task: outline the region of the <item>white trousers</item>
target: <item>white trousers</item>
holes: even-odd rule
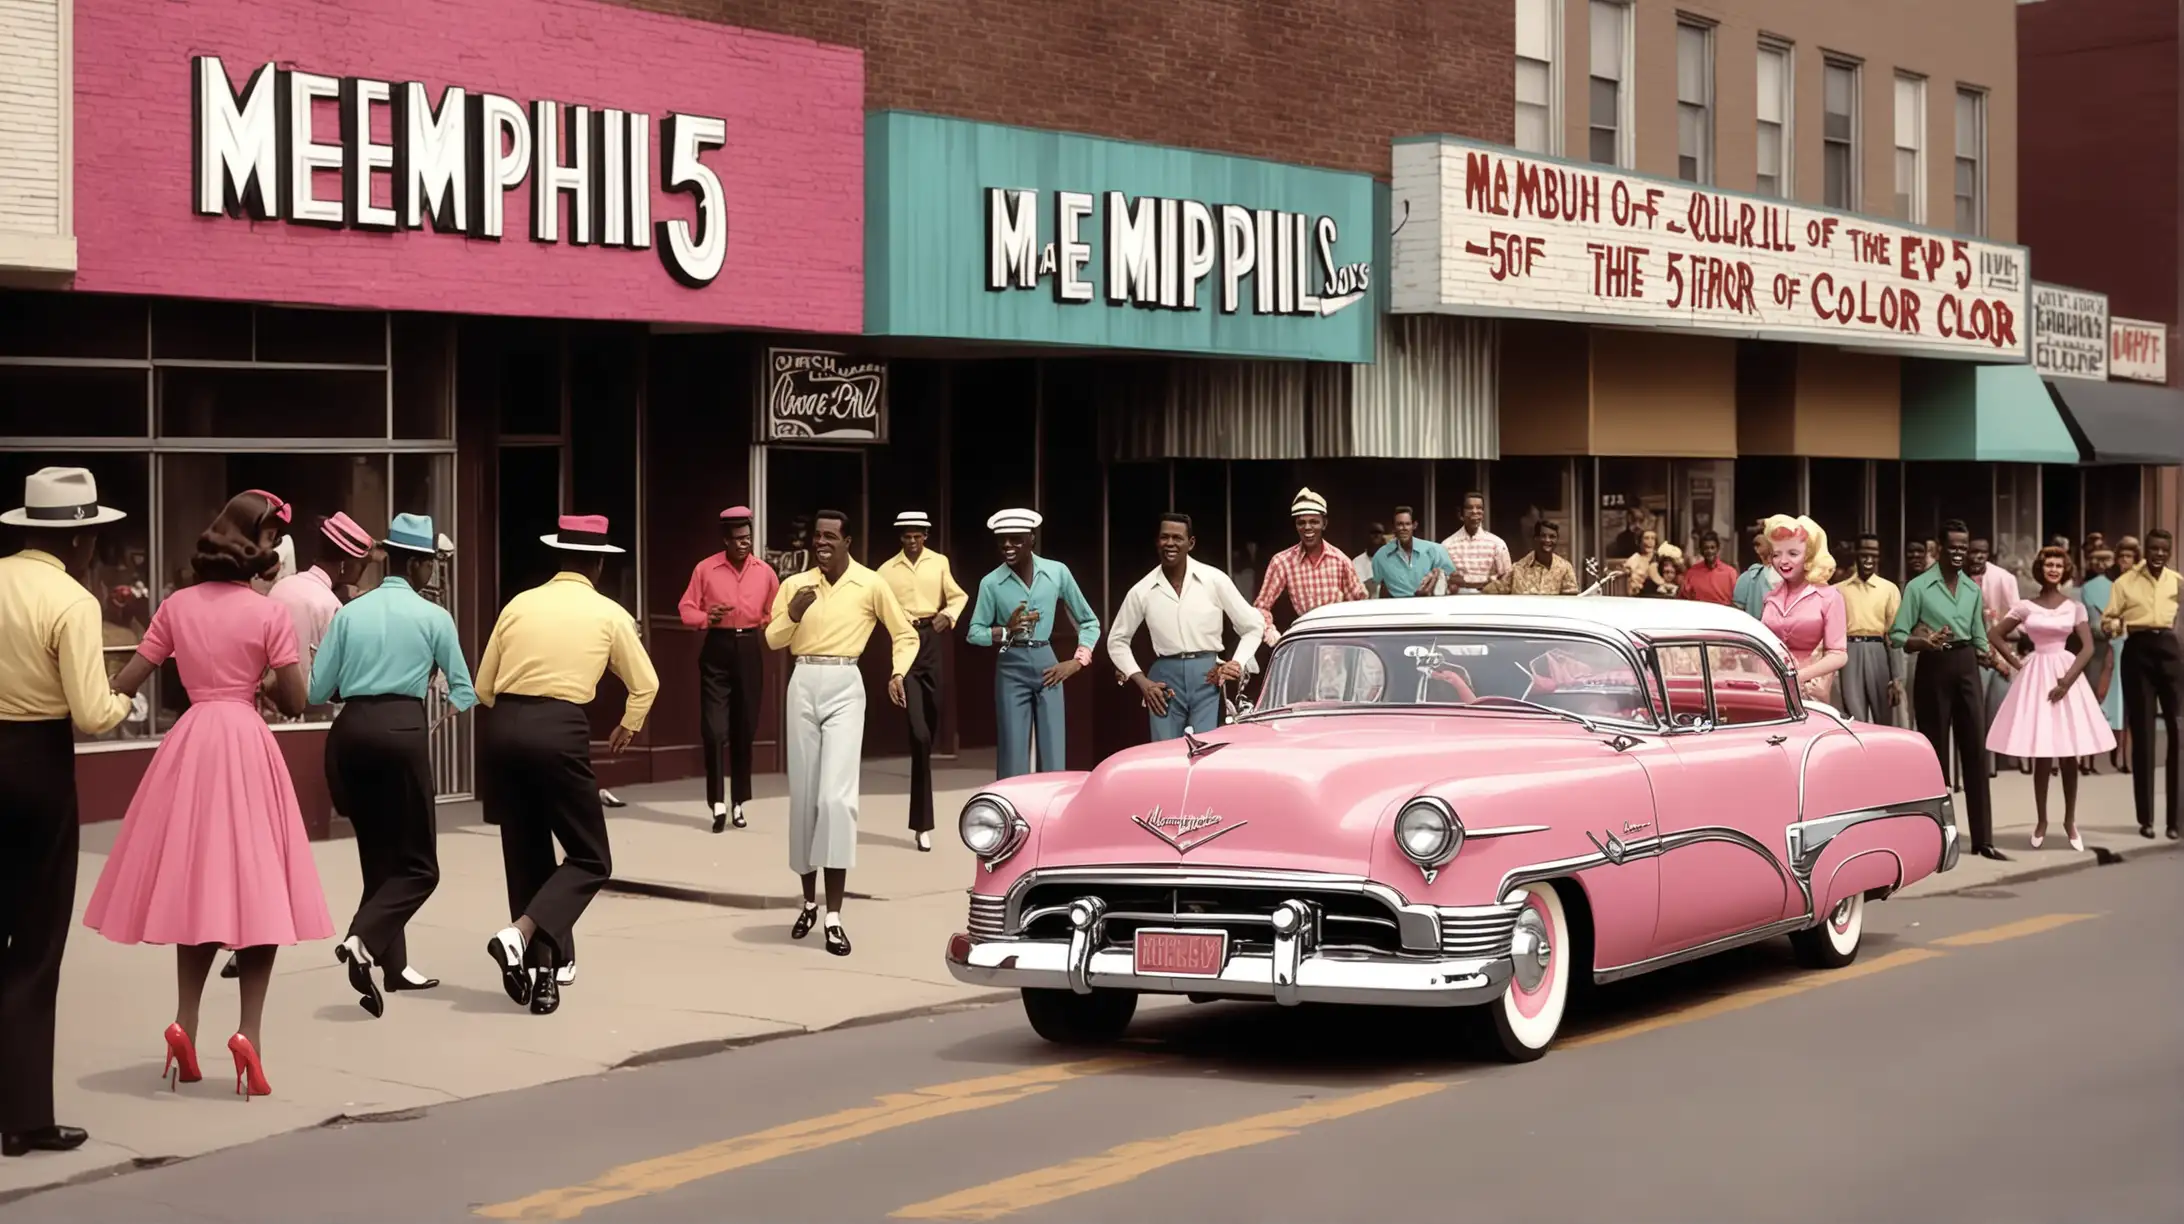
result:
[[[796,664],[787,689],[787,768],[790,792],[789,853],[791,870],[802,876],[819,869],[849,869],[855,866],[861,751],[867,700],[859,667]]]

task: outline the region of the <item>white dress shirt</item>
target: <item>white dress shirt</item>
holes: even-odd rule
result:
[[[1126,679],[1144,671],[1135,657],[1132,640],[1141,623],[1148,629],[1156,657],[1195,653],[1218,653],[1222,650],[1224,621],[1235,627],[1240,639],[1231,659],[1250,669],[1266,624],[1256,608],[1246,600],[1226,573],[1194,560],[1187,560],[1187,574],[1180,593],[1158,567],[1126,592],[1107,640],[1107,649],[1118,672]]]

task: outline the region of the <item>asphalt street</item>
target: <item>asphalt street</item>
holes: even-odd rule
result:
[[[1033,1038],[1013,1001],[772,1042],[376,1120],[345,1122],[0,1204],[0,1224],[76,1221],[460,1221],[530,1219],[592,1222],[982,1220],[1385,1221],[1392,1218],[1517,1221],[2184,1221],[2184,1044],[2184,855],[2158,856],[2020,885],[1869,907],[1863,954],[1845,971],[1800,971],[1781,940],[1601,990],[1542,1062],[1514,1067],[1478,1061],[1456,1047],[1436,1014],[1165,1002],[1144,1007],[1124,1044],[1102,1051],[1062,1052]]]

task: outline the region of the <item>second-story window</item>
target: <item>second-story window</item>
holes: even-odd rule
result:
[[[1628,41],[1629,5],[1602,0],[1590,0],[1589,88],[1588,93],[1589,159],[1595,163],[1622,167],[1628,165],[1625,115],[1628,108]]]
[[[1515,0],[1516,20],[1515,95],[1514,147],[1526,152],[1553,155],[1559,148],[1553,79],[1558,27],[1551,0]]]
[[[1984,146],[1985,95],[1983,91],[1959,88],[1956,98],[1954,181],[1955,229],[1962,233],[1980,235],[1985,234]]]
[[[1764,42],[1759,46],[1757,64],[1757,101],[1756,190],[1762,195],[1788,197],[1790,189],[1792,91],[1791,50],[1786,46]]]
[[[1677,26],[1678,176],[1687,182],[1710,183],[1714,181],[1714,85],[1713,32],[1710,26],[1686,21]]]
[[[1824,203],[1830,207],[1855,211],[1858,205],[1857,154],[1859,67],[1853,63],[1832,59],[1825,64],[1823,92],[1824,113],[1823,136]]]
[[[1920,78],[1900,74],[1895,80],[1895,113],[1894,184],[1897,215],[1916,225],[1926,220],[1924,178],[1925,81]]]

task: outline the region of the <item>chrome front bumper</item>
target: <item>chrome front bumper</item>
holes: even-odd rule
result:
[[[961,933],[951,939],[946,958],[950,973],[960,981],[978,985],[1069,990],[1082,995],[1100,989],[1272,1000],[1279,1004],[1322,1003],[1425,1007],[1474,1006],[1498,999],[1514,972],[1510,957],[1462,958],[1324,950],[1314,947],[1314,925],[1304,911],[1274,928],[1272,953],[1235,953],[1228,957],[1218,976],[1161,976],[1137,974],[1133,951],[1099,946],[1103,906],[1088,897],[1072,906],[1070,939],[979,938]]]

